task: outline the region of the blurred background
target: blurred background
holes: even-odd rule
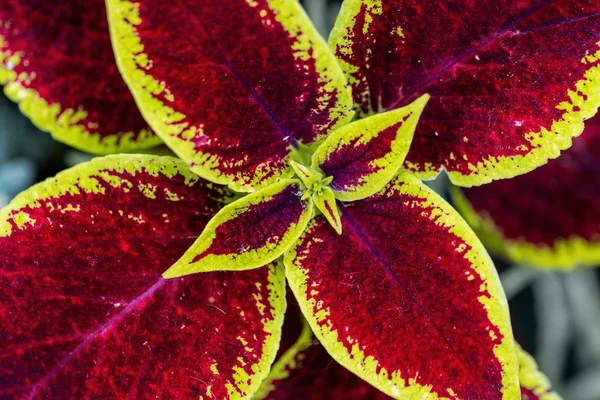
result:
[[[600,400],[600,274],[597,268],[578,269],[573,272],[548,272],[513,264],[500,258],[494,259],[510,302],[514,331],[518,342],[536,358],[542,371],[547,375],[558,392],[567,400]],[[6,205],[15,195],[29,186],[73,165],[88,160],[91,156],[54,141],[49,134],[39,131],[19,111],[17,106],[0,93],[0,206]],[[304,0],[303,4],[320,32],[326,37],[332,26],[342,1],[328,0]],[[427,183],[448,200],[448,179],[442,174],[437,180]],[[592,185],[600,185],[600,182],[591,182]]]

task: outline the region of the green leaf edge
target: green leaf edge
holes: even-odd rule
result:
[[[519,357],[520,369],[520,380],[521,386],[533,392],[539,397],[539,400],[563,400],[562,397],[551,389],[551,385],[547,377],[543,373],[539,371],[538,366],[534,358],[522,349],[521,346],[517,345],[517,349]]]
[[[88,132],[85,125],[79,124],[82,114],[85,110],[64,109],[62,105],[58,103],[49,104],[47,100],[41,97],[37,90],[23,86],[22,82],[30,78],[31,73],[24,78],[17,74],[13,67],[9,68],[5,65],[4,60],[18,66],[22,61],[20,54],[16,53],[8,57],[0,52],[0,85],[4,86],[3,90],[8,99],[17,104],[21,112],[39,129],[50,134],[56,140],[80,150],[98,155],[104,155],[122,152],[130,152],[150,149],[162,144],[162,140],[147,129],[136,132],[139,138],[132,140],[134,132],[116,132],[104,137],[97,133]],[[0,33],[0,45],[5,40]]]
[[[263,347],[263,356],[258,363],[252,366],[253,375],[249,376],[244,371],[240,369],[234,377],[237,387],[228,387],[231,399],[250,399],[260,388],[262,383],[270,373],[272,364],[275,360],[281,341],[283,323],[287,306],[286,297],[286,280],[283,266],[279,263],[273,263],[265,268],[269,268],[269,283],[270,293],[268,301],[273,306],[273,319],[267,322],[263,322],[263,327],[268,336]],[[245,394],[242,397],[236,389],[242,390]],[[259,298],[256,302],[260,305]],[[246,383],[250,380],[250,384]]]
[[[253,400],[264,400],[275,388],[273,382],[277,380],[284,380],[290,376],[290,371],[296,369],[300,361],[298,358],[301,353],[313,345],[313,333],[306,319],[301,314],[302,322],[302,329],[300,335],[294,344],[273,364],[270,372],[261,385],[259,389],[254,395]],[[284,268],[282,260],[280,260],[281,267]]]
[[[65,170],[56,175],[32,186],[19,194],[5,207],[0,212],[0,236],[9,236],[12,230],[11,226],[7,221],[11,212],[30,206],[34,208],[39,201],[60,196],[69,193],[75,183],[89,193],[94,193],[98,190],[96,176],[102,175],[103,171],[109,171],[127,172],[133,174],[143,170],[154,175],[162,174],[167,177],[172,177],[180,173],[185,179],[187,184],[192,184],[200,178],[190,170],[188,166],[181,160],[168,156],[129,154],[119,154],[98,157]],[[223,188],[223,203],[230,194],[228,189]],[[115,180],[110,183],[117,187],[121,181]]]

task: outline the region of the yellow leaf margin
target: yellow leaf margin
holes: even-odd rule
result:
[[[551,386],[546,376],[538,370],[537,364],[533,358],[519,346],[518,348],[520,369],[520,383],[522,387],[531,391],[536,395],[539,396],[539,400],[562,400],[561,396],[551,390]]]

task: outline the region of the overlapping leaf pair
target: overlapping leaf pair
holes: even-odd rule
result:
[[[0,217],[0,298],[1,396],[20,398],[85,397],[250,398],[256,393],[276,356],[285,308],[285,276],[314,335],[337,362],[387,395],[398,398],[513,400],[519,397],[519,360],[512,336],[507,305],[495,270],[483,246],[455,210],[401,167],[416,126],[416,137],[405,166],[427,177],[446,167],[455,183],[471,185],[524,172],[558,155],[598,107],[598,5],[559,0],[551,4],[535,2],[437,2],[346,0],[330,41],[334,56],[294,0],[107,0],[108,19],[117,64],[146,121],[163,141],[184,160],[151,156],[112,156],[75,167],[17,197]],[[101,2],[48,2],[60,19],[58,24],[24,0],[9,0],[0,4],[0,79],[9,94],[37,124],[61,139],[98,152],[147,146],[142,136],[114,133],[147,130],[124,122],[115,128],[113,114],[137,121],[129,93],[115,76],[105,23],[89,24],[88,19],[105,13]],[[84,78],[70,86],[55,78],[65,65],[75,74],[81,64]],[[89,87],[110,88],[110,102],[97,102],[107,94],[89,93]],[[566,61],[569,74],[559,71],[544,57]],[[353,122],[353,98],[360,115],[392,110]],[[433,96],[418,127],[416,122],[427,100],[426,91]],[[110,86],[89,84],[97,76],[103,76]],[[171,265],[166,277],[204,271],[172,280],[160,276]],[[71,45],[81,35],[87,52]],[[50,44],[29,39],[41,31]],[[564,48],[553,47],[559,38],[570,38]],[[88,56],[91,41],[102,49]],[[464,25],[464,18],[490,22]],[[537,34],[536,49],[526,47]]]
[[[352,374],[332,359],[319,342],[314,339],[311,329],[293,299],[289,298],[280,347],[277,358],[268,377],[261,386],[255,397],[256,400],[290,400],[310,398],[314,400],[360,400],[364,399],[379,400],[387,400],[391,398],[377,390]],[[560,396],[553,392],[547,378],[539,372],[533,358],[519,347],[519,378],[521,385],[521,400],[560,400]]]

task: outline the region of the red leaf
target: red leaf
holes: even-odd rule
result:
[[[200,175],[215,182],[227,184],[240,191],[246,191],[275,182],[278,178],[292,176],[289,159],[298,159],[295,149],[321,141],[329,131],[346,123],[352,117],[350,90],[335,59],[306,16],[297,1],[265,0],[187,0],[172,2],[157,0],[108,0],[108,7],[113,41],[120,67],[146,118],[166,143]]]
[[[343,201],[350,201],[368,197],[379,191],[395,176],[402,165],[410,147],[415,129],[422,111],[429,99],[429,95],[424,95],[408,106],[351,123],[335,131],[317,150],[312,157],[312,167],[315,171],[319,171],[332,179],[331,186],[337,198]]]
[[[319,340],[336,361],[389,395],[398,398],[423,398],[434,393],[439,397],[486,400],[493,399],[514,399],[518,394],[518,364],[511,331],[507,305],[497,274],[485,250],[457,212],[410,174],[401,174],[379,193],[369,198],[340,206],[344,234],[338,236],[322,216],[314,219],[294,250],[285,255],[286,275],[303,312]]]
[[[301,199],[301,182],[295,180],[283,180],[248,195],[226,206],[210,220],[200,236],[188,250],[163,276],[167,278],[178,277],[199,272],[233,270],[245,270],[261,267],[275,260],[294,244],[303,232],[313,215],[313,205],[310,199]]]
[[[536,170],[513,179],[500,181],[480,187],[454,192],[455,204],[488,247],[518,262],[534,266],[572,268],[578,265],[596,266],[600,264],[600,178],[600,115],[587,122],[585,131],[572,147],[559,158]]]
[[[56,139],[83,150],[99,154],[153,147],[162,141],[149,130],[115,64],[106,18],[104,0],[69,1],[55,0],[1,0],[0,5],[0,84],[6,85],[4,91],[38,127],[51,133]]]
[[[120,156],[101,159],[82,164],[28,190],[16,198],[0,217],[0,379],[0,398],[55,398],[82,399],[161,398],[238,397],[251,396],[267,373],[279,340],[284,304],[284,277],[273,268],[237,273],[209,273],[171,280],[162,279],[161,273],[187,249],[229,193],[191,174],[183,163],[170,157]]]
[[[584,120],[594,116],[600,103],[600,2],[593,0],[560,0],[549,2],[526,0],[507,1],[493,0],[470,1],[412,0],[345,0],[330,41],[353,87],[354,101],[362,114],[393,109],[409,103],[424,93],[430,93],[431,99],[420,121],[405,165],[422,177],[432,178],[444,167],[455,184],[463,186],[477,185],[527,172],[543,164],[571,145],[571,138],[580,135]]]

